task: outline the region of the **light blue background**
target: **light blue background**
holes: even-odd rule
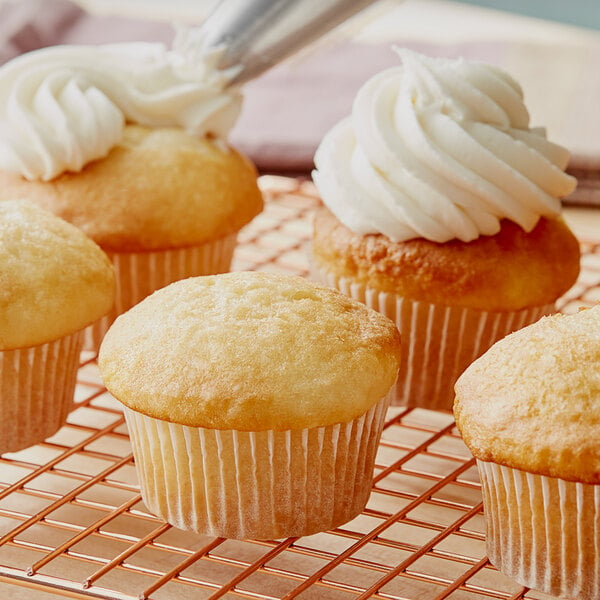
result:
[[[524,15],[543,18],[588,28],[600,29],[600,0],[460,0],[461,2],[500,10],[504,10]]]

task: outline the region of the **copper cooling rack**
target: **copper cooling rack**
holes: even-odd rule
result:
[[[220,598],[345,600],[372,598],[407,600],[543,599],[548,597],[519,586],[498,573],[486,559],[480,487],[473,460],[458,435],[451,416],[428,411],[391,409],[379,450],[371,498],[364,513],[339,529],[305,538],[261,542],[206,538],[174,529],[148,512],[141,500],[125,423],[119,407],[102,386],[93,356],[82,358],[74,408],[65,427],[45,442],[22,452],[0,456],[0,597],[7,598],[49,597],[171,600]],[[264,176],[261,181],[267,200],[266,210],[242,233],[233,268],[283,271],[303,275],[308,271],[306,248],[310,232],[309,215],[318,202],[310,182]],[[583,271],[579,283],[559,305],[568,312],[600,300],[600,234],[597,242],[583,241]]]

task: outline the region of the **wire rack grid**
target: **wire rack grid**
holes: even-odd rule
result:
[[[12,597],[35,598],[44,592],[63,597],[159,600],[237,598],[275,600],[295,598],[333,600],[376,598],[391,600],[483,600],[488,598],[542,600],[548,597],[518,585],[498,573],[486,558],[480,487],[474,461],[461,440],[450,415],[422,410],[390,409],[376,461],[372,493],[365,511],[351,522],[332,531],[303,538],[268,541],[237,541],[220,538],[206,538],[173,528],[150,513],[142,503],[124,419],[118,405],[102,386],[94,356],[82,356],[74,406],[67,423],[57,434],[32,448],[0,457],[0,584],[11,584]],[[233,268],[268,270],[307,275],[307,246],[310,235],[310,213],[320,203],[310,182],[286,178],[262,177],[267,209],[241,233]],[[562,311],[572,311],[600,300],[600,242],[582,241],[583,269],[579,282],[559,304]]]

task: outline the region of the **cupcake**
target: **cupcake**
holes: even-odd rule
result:
[[[106,255],[78,229],[32,203],[22,200],[0,201],[0,261],[1,265],[0,306],[0,453],[16,451],[38,443],[56,432],[64,423],[72,403],[84,328],[103,316],[112,307],[115,286],[113,269]]]
[[[114,310],[90,333],[85,346],[95,349],[112,320],[153,291],[173,281],[189,276],[229,271],[238,231],[261,211],[263,203],[254,165],[224,142],[239,113],[241,98],[239,91],[226,88],[227,74],[213,68],[218,56],[201,54],[184,31],[169,50],[161,44],[132,43],[101,46],[59,46],[25,54],[0,69],[0,199],[24,196],[79,227],[109,255],[116,269],[117,289]]]
[[[434,59],[401,49],[402,65],[382,72],[363,85],[354,102],[352,116],[336,125],[324,138],[316,153],[313,177],[325,206],[315,217],[311,264],[315,277],[394,319],[404,339],[403,357],[394,403],[443,410],[452,409],[453,385],[461,372],[490,346],[505,335],[555,311],[555,301],[575,282],[579,272],[579,244],[562,219],[560,197],[572,192],[577,182],[564,172],[569,153],[546,139],[543,130],[529,128],[529,118],[518,83],[493,66],[461,60]]]
[[[487,528],[487,550],[491,562],[505,574],[522,584],[553,595],[581,600],[597,600],[600,587],[600,440],[598,426],[600,419],[600,378],[597,367],[600,354],[600,306],[568,316],[556,315],[545,318],[499,341],[463,373],[456,383],[455,413],[457,425],[467,445],[476,458],[481,479]]]
[[[255,272],[241,272],[185,279],[156,292],[116,320],[104,338],[99,355],[99,365],[106,387],[124,406],[144,502],[151,511],[177,527],[212,536],[261,539],[308,535],[338,526],[359,514],[366,504],[371,488],[374,461],[388,403],[388,393],[397,375],[401,340],[392,321],[335,291],[296,277]]]

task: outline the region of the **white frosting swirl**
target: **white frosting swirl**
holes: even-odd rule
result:
[[[187,29],[183,30],[176,39],[172,50],[159,43],[133,43],[96,46],[57,46],[32,52],[17,58],[0,68],[0,169],[18,172],[28,179],[49,180],[66,171],[78,172],[88,163],[105,155],[120,141],[126,121],[150,127],[181,127],[198,136],[225,137],[237,118],[241,105],[241,95],[236,89],[224,89],[230,74],[215,68],[221,52],[203,53]]]
[[[501,218],[511,219],[527,231],[533,229],[541,216],[558,216],[561,206],[559,198],[573,191],[577,180],[563,172],[570,156],[566,150],[548,141],[544,129],[529,129],[529,117],[520,87],[508,74],[493,66],[461,60],[429,58],[407,50],[398,50],[404,64],[384,71],[366,82],[357,94],[351,116],[338,124],[325,136],[316,153],[313,177],[324,202],[343,224],[359,234],[382,233],[396,242],[421,237],[440,243],[455,239],[470,241],[481,235],[493,235],[499,231]]]

